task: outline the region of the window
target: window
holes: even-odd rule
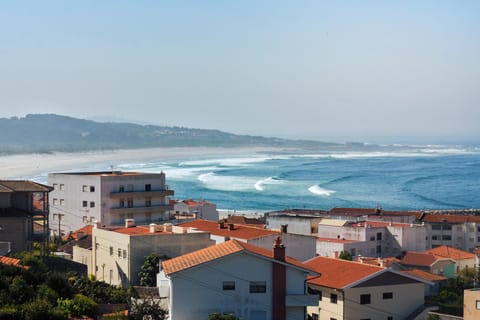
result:
[[[60,205],[63,206],[65,202],[65,200],[64,199],[60,199]]]
[[[58,185],[59,184],[55,183],[53,185],[54,190],[57,190],[58,189]]]
[[[382,233],[380,232],[379,231],[376,235],[376,239],[378,240],[382,240]]]
[[[120,185],[119,188],[119,192],[124,192],[125,190],[125,189],[124,185]]]
[[[382,246],[378,245],[376,247],[376,252],[377,254],[381,254],[381,253],[382,249],[381,251],[381,247]]]
[[[441,225],[437,224],[432,224],[431,229],[434,230],[441,230]]]
[[[114,251],[113,246],[111,246],[109,247],[110,253],[111,257],[112,256]]]
[[[145,184],[145,191],[151,191],[151,184]]]
[[[330,302],[333,304],[337,304],[337,295],[335,294],[330,294]]]
[[[442,238],[442,240],[451,240],[451,235],[443,235]]]
[[[308,294],[314,295],[318,295],[319,299],[320,302],[322,299],[322,292],[321,290],[317,290],[310,287],[308,287],[307,290]]]
[[[125,206],[125,200],[124,199],[120,199],[119,202],[119,207],[124,208]]]
[[[145,201],[145,206],[147,207],[151,207],[151,198],[146,198]]]
[[[132,208],[133,206],[133,198],[129,198],[128,200],[127,198],[127,206],[128,208]]]
[[[88,190],[88,186],[87,185],[83,185],[82,187],[82,191],[85,192],[89,191]]]
[[[87,216],[83,216],[82,218],[82,222],[85,224],[88,223],[88,217]]]
[[[438,237],[436,235],[432,235],[431,239],[434,240],[438,240]]]
[[[371,295],[369,294],[363,294],[361,295],[360,296],[360,304],[370,304],[371,302]]]
[[[223,281],[223,289],[224,291],[235,290],[235,281]]]
[[[57,216],[57,215],[55,212],[53,215],[53,220],[56,220]]]
[[[266,282],[264,281],[251,281],[250,284],[250,293],[265,293],[266,291]]]
[[[95,186],[90,186],[90,192],[95,192]]]
[[[448,224],[447,225],[443,225],[442,229],[445,230],[452,230],[452,225]]]
[[[57,205],[58,203],[58,199],[54,198],[53,201],[53,205]]]
[[[385,299],[393,299],[393,292],[384,292],[382,296],[384,300]]]
[[[88,205],[88,201],[84,201],[86,200],[82,201],[82,205],[85,209]]]
[[[393,318],[394,317],[391,316],[387,317],[387,320],[393,320]]]
[[[319,315],[315,313],[312,313],[312,320],[319,320]]]
[[[90,208],[94,208],[95,206],[95,202],[94,201],[90,201]]]
[[[152,214],[151,212],[146,212],[145,215],[145,221],[147,222],[151,222],[151,218]]]
[[[121,258],[122,256],[122,251],[119,247],[118,249],[118,258]]]
[[[60,190],[64,190],[65,189],[65,185],[64,184],[60,184]]]
[[[123,258],[124,259],[128,258],[127,257],[127,253],[126,249],[124,249],[122,250]]]
[[[480,310],[480,300],[476,300],[476,309],[479,310]]]
[[[375,241],[375,236],[371,236],[370,239],[370,241]]]

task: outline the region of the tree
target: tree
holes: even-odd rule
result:
[[[224,313],[225,314],[216,313],[212,313],[214,314],[210,314],[208,320],[239,320],[239,318],[232,314],[228,314]]]
[[[160,260],[165,260],[169,258],[164,255],[160,255],[153,253],[147,256],[146,256],[143,264],[139,273],[140,283],[141,286],[156,286],[156,276],[159,271],[159,264]]]
[[[130,310],[130,319],[135,320],[142,320],[146,319],[153,320],[166,320],[169,312],[165,310],[152,298],[148,299],[133,299],[133,301]]]
[[[350,252],[344,250],[340,252],[339,257],[340,259],[352,261],[352,256]]]
[[[71,316],[84,316],[84,315],[93,317],[96,315],[98,308],[97,304],[91,299],[81,294],[77,294],[71,299],[58,299],[58,307],[62,310],[66,311]]]

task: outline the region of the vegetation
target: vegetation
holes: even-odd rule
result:
[[[152,299],[136,299],[132,304],[130,314],[130,319],[137,320],[142,320],[146,319],[155,320],[162,320],[167,319],[168,311],[164,310],[161,306]]]
[[[210,314],[208,320],[238,320],[240,319],[232,314],[228,314],[224,313],[225,314],[216,313],[212,313],[214,314]]]
[[[22,268],[6,265],[0,265],[0,320],[5,319],[66,319],[72,316],[95,316],[97,311],[97,303],[121,303],[128,304],[129,294],[128,290],[112,287],[107,284],[87,279],[72,273],[60,273],[49,270],[41,260],[31,253],[20,254],[22,264],[30,268]]]
[[[352,261],[352,256],[350,252],[346,251],[341,251],[339,255],[339,257],[340,259]]]
[[[141,271],[139,272],[140,284],[142,286],[147,286],[151,287],[156,285],[156,276],[159,271],[159,264],[160,260],[165,260],[169,258],[164,255],[160,255],[153,253],[147,256],[146,255],[144,262],[141,267]]]

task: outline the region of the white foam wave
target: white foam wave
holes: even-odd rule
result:
[[[259,180],[254,184],[254,188],[258,191],[264,191],[266,185],[271,185],[282,184],[284,181],[278,179],[274,177],[267,177],[269,178]]]
[[[318,185],[314,185],[308,188],[308,189],[311,193],[322,196],[327,197],[331,196],[333,194],[337,192],[333,190],[324,189]]]
[[[227,167],[245,166],[253,163],[257,163],[266,161],[270,159],[269,157],[262,157],[252,156],[254,157],[231,158],[209,159],[202,160],[184,161],[179,164],[179,166],[194,166],[217,165]]]
[[[252,190],[256,181],[259,179],[257,178],[252,178],[232,176],[225,176],[219,175],[213,172],[209,172],[207,173],[201,174],[196,178],[201,181],[206,188],[214,190],[231,191],[245,191]]]

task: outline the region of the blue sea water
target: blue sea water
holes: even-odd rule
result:
[[[291,208],[329,209],[335,207],[381,207],[388,210],[446,209],[459,208],[480,208],[480,148],[420,147],[381,152],[333,152],[318,154],[297,153],[293,154],[250,154],[210,158],[202,157],[172,161],[161,159],[152,159],[145,163],[121,163],[116,165],[115,170],[147,172],[165,172],[169,188],[175,190],[175,199],[200,198],[216,203],[219,209],[243,211],[261,212]],[[106,170],[97,166],[93,168],[83,168],[83,170]],[[37,179],[41,182],[46,182],[46,175]]]

